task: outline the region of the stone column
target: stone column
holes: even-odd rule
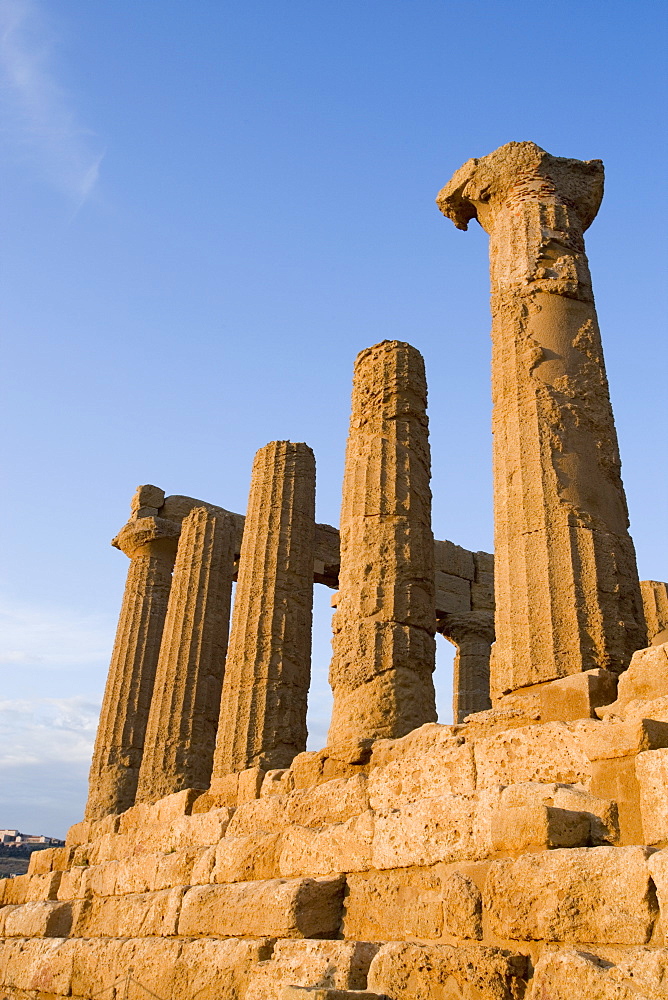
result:
[[[490,684],[490,658],[491,646],[494,640],[494,626],[492,614],[478,613],[447,614],[437,618],[437,631],[456,645],[457,649],[453,670],[453,720],[455,724],[462,722],[468,715],[491,708],[489,688]]]
[[[224,776],[258,766],[265,770],[288,767],[295,755],[306,749],[306,713],[310,674],[315,530],[315,462],[312,450],[304,444],[278,440],[260,449],[255,457],[241,550],[211,787]]]
[[[492,698],[538,683],[598,668],[618,673],[627,667],[633,651],[645,644],[645,631],[634,549],[628,530],[628,514],[620,472],[620,462],[583,235],[598,211],[603,191],[602,162],[555,158],[531,142],[512,142],[485,157],[468,161],[437,196],[440,209],[462,230],[475,217],[490,235],[493,358],[492,365],[494,453],[496,642],[492,658]]]
[[[430,457],[426,411],[427,391],[423,359],[417,350],[404,342],[386,341],[360,353],[355,362],[350,429],[347,446],[340,529],[341,557],[338,606],[333,618],[333,656],[330,671],[334,700],[328,745],[369,737],[400,737],[424,723],[436,721],[435,696],[432,677],[435,654],[434,542],[431,527]]]
[[[644,613],[650,645],[658,645],[668,641],[668,584],[660,581],[641,581],[640,585],[643,603]]]
[[[215,744],[228,639],[231,594],[234,571],[234,551],[235,531],[231,518],[214,514],[200,506],[183,519],[145,740],[136,801],[149,803],[185,788],[209,788]]]
[[[180,525],[156,516],[140,516],[127,523],[112,544],[119,548],[131,559],[99,722],[89,780],[89,796],[86,808],[86,819],[93,820],[124,811],[134,803],[155,676],[171,584],[171,577]]]

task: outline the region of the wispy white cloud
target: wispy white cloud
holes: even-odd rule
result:
[[[0,595],[0,633],[3,638],[0,647],[0,664],[52,669],[107,662],[113,639],[113,625],[110,616],[77,614],[66,608],[54,606],[35,606],[13,601]]]
[[[80,124],[70,98],[58,81],[54,66],[55,34],[35,0],[0,0],[0,96],[5,144],[17,159],[34,167],[49,184],[68,197],[78,209],[90,195],[96,185],[104,152],[98,137]]]

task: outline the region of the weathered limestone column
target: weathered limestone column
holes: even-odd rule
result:
[[[315,528],[315,462],[312,450],[304,444],[278,440],[257,451],[253,467],[248,506],[241,549],[212,780],[253,767],[268,769],[287,767],[306,746],[306,711],[310,676]]]
[[[438,195],[439,208],[462,230],[475,217],[490,235],[493,358],[492,363],[494,455],[496,643],[492,655],[492,696],[600,667],[618,674],[646,640],[634,548],[628,532],[628,514],[620,472],[620,460],[583,236],[598,211],[603,191],[603,168],[600,160],[583,161],[553,157],[531,142],[510,143],[481,159],[469,160]]]
[[[668,641],[668,584],[660,581],[641,581],[640,585],[643,603],[644,613],[650,645],[657,645]]]
[[[386,341],[361,352],[355,362],[350,429],[347,446],[340,529],[341,557],[339,601],[333,620],[333,657],[329,674],[335,700],[327,744],[368,737],[399,737],[426,722],[436,721],[435,696],[432,677],[435,657],[434,543],[431,524],[430,457],[426,408],[427,390],[423,359],[417,350],[404,342]]]
[[[490,691],[490,654],[494,636],[493,615],[483,613],[465,613],[460,615],[448,614],[437,619],[437,631],[455,644],[457,649],[453,667],[453,720],[455,724],[460,723],[470,714],[491,709]]]
[[[180,525],[156,516],[141,516],[129,521],[112,543],[131,559],[99,722],[89,780],[89,796],[86,808],[86,819],[93,820],[124,811],[134,803],[161,640],[167,608]]]
[[[200,506],[183,519],[145,740],[136,802],[152,802],[186,788],[208,788],[210,782],[228,640],[231,594],[234,571],[234,551],[235,531],[231,518],[214,514]]]

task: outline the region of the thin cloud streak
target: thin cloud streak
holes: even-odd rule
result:
[[[68,96],[58,82],[52,64],[52,53],[56,41],[35,0],[0,0],[0,73],[2,80],[0,94],[5,142],[17,160],[35,167],[47,183],[75,203],[75,213],[91,195],[98,181],[100,168],[105,151],[100,149],[94,133],[81,127]]]

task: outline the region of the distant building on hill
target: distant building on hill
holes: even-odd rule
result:
[[[25,834],[15,829],[0,829],[0,845],[7,846],[25,846],[29,845],[58,846],[62,846],[64,841],[42,835]]]

